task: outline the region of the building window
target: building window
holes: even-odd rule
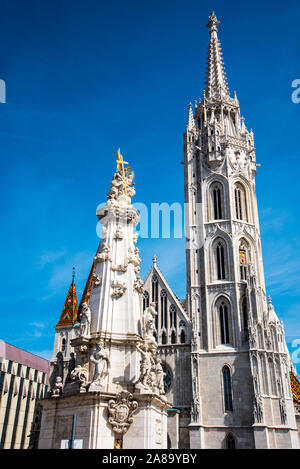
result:
[[[245,188],[239,183],[235,185],[234,195],[235,193],[235,214],[237,219],[242,220],[248,221],[247,204]]]
[[[246,280],[247,278],[246,266],[247,262],[246,256],[246,252],[244,249],[240,249],[239,251],[240,267],[240,276],[241,280]]]
[[[168,320],[167,322],[167,294],[165,290],[162,290],[161,293],[161,327],[165,327],[167,329],[168,325],[167,327]]]
[[[222,280],[226,279],[225,260],[225,249],[224,244],[220,241],[218,241],[215,246],[215,252],[216,270],[217,280]]]
[[[242,315],[243,327],[243,331],[244,341],[247,341],[248,339],[248,316],[247,301],[245,295],[242,300],[242,305],[241,303],[242,309]]]
[[[225,441],[226,447],[226,449],[236,449],[235,439],[234,438],[232,434],[227,434]]]
[[[145,309],[149,307],[149,293],[146,291],[144,291],[143,296],[143,309],[145,312]]]
[[[229,344],[230,342],[229,332],[228,319],[228,308],[226,303],[225,302],[221,302],[219,306],[219,311],[220,331],[220,336],[221,344]]]
[[[176,329],[177,325],[176,308],[174,305],[170,305],[170,327],[175,327]]]
[[[228,366],[224,366],[222,371],[223,377],[224,397],[225,411],[231,411],[233,410],[232,403],[232,392],[231,379],[230,370]]]
[[[223,187],[219,182],[216,182],[211,185],[210,191],[211,203],[211,213],[210,217],[214,219],[215,220],[224,218]]]
[[[173,329],[172,331],[171,336],[171,344],[176,344],[176,333]]]
[[[186,340],[185,335],[185,334],[184,330],[181,330],[180,337],[180,343],[183,344],[184,344]]]
[[[167,342],[167,337],[165,331],[163,331],[162,334],[162,344],[166,344]]]

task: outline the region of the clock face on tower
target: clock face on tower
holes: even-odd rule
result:
[[[162,367],[164,374],[164,389],[166,394],[170,391],[172,384],[172,375],[170,370],[168,366],[164,364],[163,363]]]

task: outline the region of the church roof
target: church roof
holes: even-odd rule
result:
[[[77,298],[76,288],[74,280],[74,270],[72,279],[64,305],[60,318],[58,322],[55,327],[72,326],[77,322],[78,305]]]
[[[165,278],[157,264],[157,259],[156,255],[154,255],[153,260],[153,264],[145,280],[144,284],[155,274],[159,277],[161,281],[164,286],[164,289],[168,292],[174,303],[178,308],[178,310],[182,316],[182,320],[183,319],[188,323],[190,323],[190,320],[185,310],[185,300],[180,300],[174,292]]]
[[[292,393],[293,399],[295,403],[299,401],[300,397],[300,382],[296,375],[295,376],[293,372],[290,372],[290,377]]]
[[[97,263],[93,262],[87,281],[85,287],[79,306],[78,310],[80,310],[81,305],[84,303],[89,304],[90,296],[91,291],[93,283],[93,275],[95,270],[96,264]],[[79,321],[79,318],[76,319]],[[78,317],[78,313],[77,311],[77,315]]]

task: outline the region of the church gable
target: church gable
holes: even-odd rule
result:
[[[74,281],[74,272],[73,274],[73,278],[69,288],[62,312],[59,320],[55,327],[59,327],[72,326],[75,324],[77,316],[78,308],[77,296],[76,289]]]
[[[176,296],[167,282],[157,265],[155,256],[154,263],[144,283],[143,306],[143,311],[147,308],[151,302],[155,303],[155,308],[158,314],[155,319],[156,333],[156,338],[159,345],[163,345],[190,344],[190,332],[191,326],[190,321],[180,301]]]

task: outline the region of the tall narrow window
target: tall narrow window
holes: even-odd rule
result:
[[[144,310],[149,307],[149,293],[146,291],[144,291],[143,296],[143,310]]]
[[[222,280],[226,278],[225,269],[225,252],[223,244],[219,241],[216,246],[216,260],[217,274],[217,278],[218,280]]]
[[[248,316],[247,301],[245,296],[244,295],[242,302],[242,311],[243,329],[244,341],[247,341],[248,339]]]
[[[240,184],[239,183],[235,185],[235,194],[234,192],[235,198],[235,214],[237,219],[249,221],[248,220],[247,205],[245,188]]]
[[[222,205],[221,190],[219,186],[215,186],[213,189],[213,199],[214,215],[214,219],[221,219],[223,218],[222,209]]]
[[[170,327],[175,327],[175,328],[177,327],[176,312],[176,307],[173,305],[171,305],[169,310],[170,314]]]
[[[165,327],[167,330],[168,325],[166,324],[168,323],[167,318],[167,294],[165,290],[162,290],[161,293],[161,327]]]
[[[226,437],[226,449],[236,449],[236,446],[234,436],[233,438],[232,434],[228,434]]]
[[[152,302],[155,302],[155,308],[157,312],[158,310],[158,279],[156,275],[153,275],[152,280]],[[158,329],[158,315],[156,315],[155,318],[155,325],[157,331]]]
[[[163,331],[162,334],[162,344],[166,344],[167,342],[167,337],[165,331]]]
[[[247,266],[246,268],[247,262],[246,253],[245,249],[241,249],[241,247],[239,251],[240,267],[240,276],[241,280],[246,280],[247,278],[247,270],[246,272]]]
[[[172,330],[171,337],[171,344],[175,344],[176,342],[176,334],[174,330]]]
[[[180,343],[183,344],[184,344],[186,340],[185,338],[185,334],[184,330],[181,330],[180,339]]]
[[[223,377],[224,397],[225,411],[231,411],[233,410],[232,403],[232,392],[231,377],[230,370],[228,366],[224,366],[223,371]]]
[[[221,344],[229,344],[230,342],[229,334],[228,319],[228,308],[224,301],[222,302],[219,307],[219,311],[220,329],[220,334]]]

